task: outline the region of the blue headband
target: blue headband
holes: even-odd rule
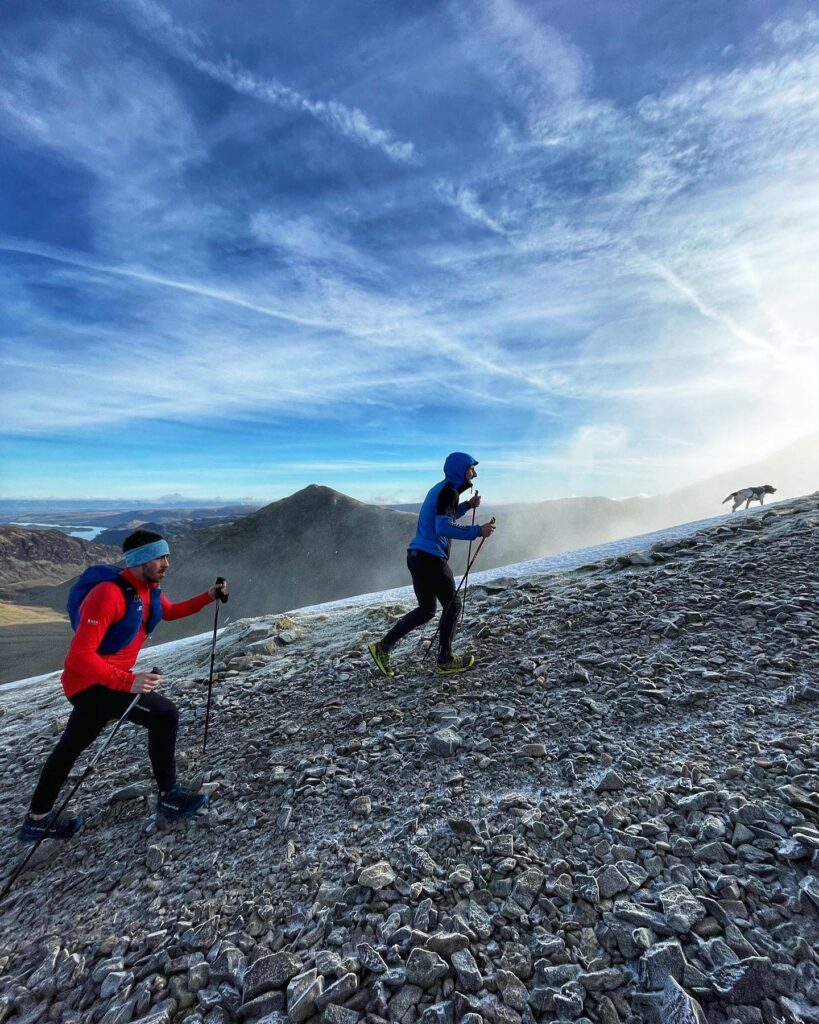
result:
[[[166,540],[161,539],[124,552],[125,565],[130,568],[143,564],[157,558],[170,554],[170,550]]]

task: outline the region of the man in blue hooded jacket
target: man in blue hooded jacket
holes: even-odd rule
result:
[[[452,642],[461,605],[456,595],[455,581],[448,563],[451,539],[470,540],[489,536],[495,529],[494,523],[460,526],[455,522],[469,510],[480,506],[481,497],[477,493],[468,501],[460,501],[461,493],[471,487],[476,475],[477,460],[462,452],[454,452],[446,458],[444,466],[445,479],[434,486],[428,493],[419,513],[417,531],[409,546],[406,559],[419,605],[400,619],[381,641],[369,645],[369,650],[380,671],[389,677],[395,674],[390,665],[390,653],[397,643],[412,630],[430,621],[435,615],[437,600],[443,607],[439,629],[439,652],[436,672],[443,675],[466,671],[475,665],[474,655],[457,655],[452,653]]]

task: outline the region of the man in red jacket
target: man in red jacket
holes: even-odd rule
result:
[[[189,791],[176,782],[175,751],[179,711],[172,701],[155,692],[161,678],[157,673],[131,671],[148,633],[159,618],[174,620],[194,614],[216,599],[217,589],[227,594],[226,582],[185,601],[172,604],[158,588],[168,569],[170,549],[166,541],[156,533],[140,530],[130,535],[122,544],[126,565],[116,582],[100,582],[93,587],[82,602],[78,626],[67,653],[62,680],[64,691],[73,708],[60,740],[44,766],[19,837],[22,842],[36,842],[48,827],[50,837],[68,839],[82,827],[85,818],[78,816],[49,821],[56,798],[79,755],[98,737],[107,722],[122,717],[136,693],[141,697],[127,719],[148,730],[148,752],[159,791],[158,812],[170,818],[191,817],[207,803],[207,795]],[[128,617],[134,617],[135,636],[115,653],[100,653],[107,633]]]

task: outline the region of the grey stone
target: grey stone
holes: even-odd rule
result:
[[[804,900],[813,905],[816,910],[819,910],[819,878],[814,875],[807,875],[799,881],[799,890],[804,896]]]
[[[454,1020],[454,1013],[453,1002],[450,1000],[445,1000],[434,1004],[428,1007],[420,1017],[419,1024],[453,1024]]]
[[[338,953],[331,950],[321,950],[316,953],[315,960],[315,966],[319,974],[324,976],[333,975],[338,976],[337,973],[341,968],[343,974],[341,966],[341,959]]]
[[[628,879],[613,865],[608,865],[601,870],[596,879],[599,891],[600,897],[604,899],[608,899],[621,892],[627,891],[629,887]]]
[[[568,963],[553,965],[544,960],[535,963],[535,976],[540,983],[546,986],[558,988],[564,984],[577,979],[584,972],[579,964]]]
[[[438,954],[428,950],[416,947],[412,950],[406,963],[406,973],[407,981],[412,985],[417,985],[424,989],[431,988],[435,982],[447,976],[449,969],[446,963]]]
[[[618,791],[625,788],[624,780],[621,776],[615,769],[612,768],[606,771],[604,775],[594,787],[595,792]]]
[[[661,1024],[709,1024],[699,1003],[683,989],[673,977],[668,977],[663,992],[663,999],[660,1014]]]
[[[355,973],[349,971],[324,990],[315,1000],[316,1009],[320,1012],[328,1005],[332,1003],[342,1004],[358,990],[358,979]]]
[[[190,991],[194,993],[207,986],[210,980],[211,972],[211,968],[209,964],[203,961],[192,965],[188,971],[187,982],[187,986]]]
[[[133,1022],[133,1024],[170,1024],[173,1015],[177,1009],[177,1005],[175,1000],[169,999],[156,1004],[149,1012],[138,1020]]]
[[[546,757],[547,753],[546,746],[542,743],[528,743],[530,744],[525,744],[520,748],[519,753],[522,757],[539,758]]]
[[[714,990],[721,999],[734,1004],[756,1004],[763,998],[773,996],[777,993],[777,977],[770,958],[753,956],[714,969],[710,975]]]
[[[591,904],[596,904],[600,902],[601,894],[597,878],[591,875],[581,874],[574,875],[574,890],[578,898],[582,899]]]
[[[651,947],[643,956],[639,963],[639,969],[640,979],[646,989],[653,991],[663,990],[669,977],[681,982],[683,978],[686,962],[682,948],[677,940],[669,940]]]
[[[147,783],[132,783],[115,791],[109,798],[111,803],[124,802],[148,796],[150,794],[151,788]]]
[[[511,898],[525,911],[529,911],[534,904],[544,880],[543,872],[535,868],[530,868],[517,878],[512,889]]]
[[[434,754],[446,757],[451,757],[463,744],[463,739],[454,728],[445,728],[435,732],[431,737],[429,743],[430,752]]]
[[[324,980],[313,967],[292,978],[288,984],[287,991],[287,1015],[292,1024],[300,1024],[316,1012],[316,1001],[323,992]]]
[[[121,1002],[115,1001],[111,1003],[98,1024],[128,1024],[134,1017],[136,999],[132,996]],[[2,1011],[2,1004],[0,1004],[0,1024],[4,1024],[6,1017]]]
[[[628,975],[620,968],[613,967],[591,972],[580,973],[575,980],[586,990],[596,992],[616,990],[628,982]]]
[[[706,916],[706,909],[689,890],[686,886],[680,884],[668,887],[659,894],[665,916],[668,923],[675,933],[682,935],[688,933],[694,925]]]
[[[213,976],[217,979],[225,979],[233,983],[237,982],[242,974],[247,958],[235,946],[225,945],[211,964]],[[280,983],[285,984],[286,979]],[[293,954],[284,954],[288,956]]]
[[[280,989],[268,991],[241,1005],[238,1012],[241,1019],[255,1022],[260,1018],[264,1018],[273,1014],[279,1014],[283,1022],[287,1019],[285,1011],[286,1003],[285,992]]]
[[[384,973],[387,969],[387,965],[378,952],[368,943],[363,942],[357,945],[356,950],[359,961],[365,968],[373,973],[380,974]]]
[[[360,873],[358,879],[358,885],[369,888],[377,891],[389,887],[396,879],[396,873],[388,861],[380,861],[363,869]]]
[[[389,1002],[389,1019],[392,1021],[401,1021],[408,1012],[414,1008],[423,996],[423,989],[417,985],[411,984],[404,984]]]
[[[528,992],[526,987],[515,974],[509,971],[499,970],[497,976],[499,990],[504,1003],[521,1013],[525,1010],[528,1004]]]
[[[243,986],[243,1001],[248,1001],[261,994],[272,989],[283,988],[295,976],[302,970],[302,962],[295,954],[284,951],[278,952],[261,958],[253,963],[245,975]]]
[[[372,814],[372,801],[370,795],[362,795],[352,800],[350,806],[351,811],[357,816],[368,817]]]
[[[165,851],[160,847],[152,844],[148,849],[146,855],[146,867],[151,872],[156,872],[163,866],[165,858]]]
[[[100,990],[100,997],[103,999],[108,999],[119,993],[127,994],[134,980],[134,974],[130,971],[115,971],[108,974],[102,983]]]
[[[450,958],[456,951],[465,949],[469,945],[469,941],[466,935],[458,932],[437,932],[429,936],[424,947],[445,957]]]
[[[321,1017],[322,1024],[356,1024],[360,1018],[360,1014],[356,1011],[352,1009],[342,1007],[332,1003],[323,1010]]]
[[[451,954],[451,961],[456,973],[459,985],[466,993],[477,993],[483,988],[483,979],[474,957],[468,949],[464,948]]]

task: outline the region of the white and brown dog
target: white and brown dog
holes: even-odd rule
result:
[[[746,510],[752,501],[759,501],[761,506],[764,502],[764,495],[775,493],[776,489],[770,485],[766,484],[761,486],[746,488],[730,494],[722,503],[724,504],[733,499],[734,503],[731,512],[736,511],[744,501]]]

